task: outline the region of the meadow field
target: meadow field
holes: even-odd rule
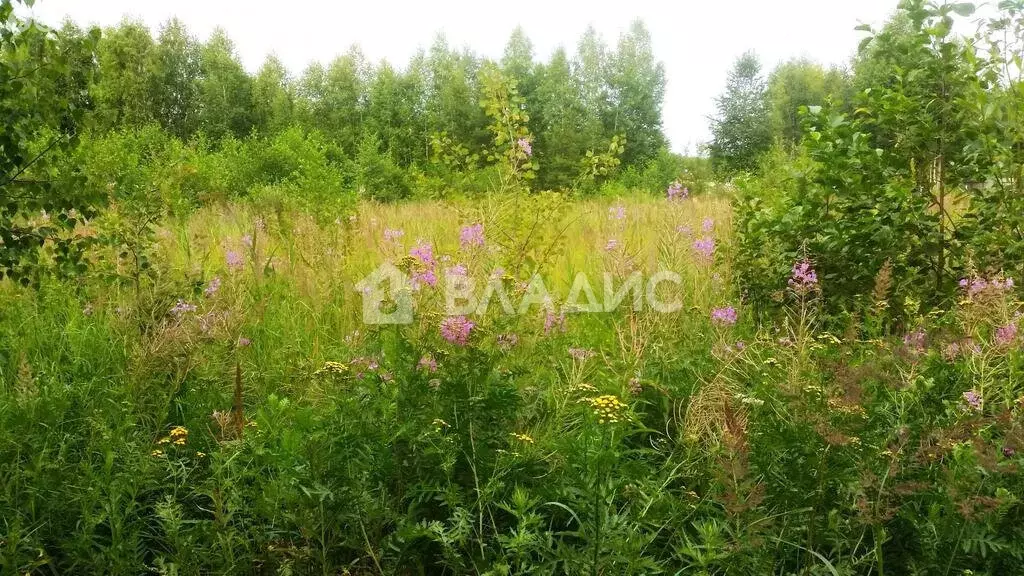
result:
[[[996,576],[1024,574],[1024,361],[1020,280],[1024,267],[1024,0],[985,5],[901,0],[884,26],[857,26],[859,44],[846,66],[787,59],[764,74],[755,52],[738,53],[710,122],[710,140],[693,151],[670,139],[661,108],[694,114],[666,97],[667,70],[643,21],[635,21],[609,46],[595,27],[586,28],[572,53],[560,47],[539,60],[523,28],[514,28],[500,60],[450,45],[442,34],[399,66],[366,57],[358,47],[295,73],[273,55],[251,72],[223,28],[200,40],[176,17],[155,28],[139,18],[99,26],[39,21],[31,0],[0,0],[0,444],[0,575],[562,575]],[[298,0],[277,16],[314,19],[328,5]],[[792,0],[780,0],[771,16],[792,12]],[[821,23],[842,13],[837,4],[820,12]],[[244,31],[256,12],[229,21]],[[706,58],[678,49],[667,58]],[[689,90],[705,80],[675,77]]]
[[[262,212],[248,205],[215,206],[158,227],[148,257],[153,271],[136,284],[131,269],[94,271],[128,279],[115,289],[108,283],[49,282],[33,292],[5,285],[0,330],[6,359],[1,376],[12,386],[0,405],[3,448],[4,563],[25,570],[119,573],[459,573],[853,573],[888,562],[894,574],[1015,557],[1020,397],[1015,356],[999,333],[986,338],[986,326],[1013,317],[1012,291],[989,285],[903,339],[828,332],[817,319],[818,285],[807,268],[777,282],[787,312],[779,322],[758,324],[741,302],[730,271],[730,210],[726,198],[670,200],[640,196],[596,202],[526,199],[512,209],[501,203],[420,202],[397,205],[361,204],[352,215],[321,226],[301,212]],[[495,303],[455,334],[445,330],[444,281],[411,287],[416,318],[408,325],[364,325],[359,280],[385,261],[424,272],[428,262],[486,282],[500,269],[516,303],[526,290],[514,275],[517,262],[532,262],[551,292],[548,302],[509,316]],[[682,307],[667,313],[624,306],[609,312],[582,312],[563,306],[577,272],[596,278],[668,269],[682,277],[671,295]],[[462,230],[483,224],[482,236],[468,243]],[[992,573],[1012,573],[1015,560]]]

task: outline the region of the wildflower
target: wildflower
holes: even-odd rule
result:
[[[474,224],[465,226],[460,229],[460,244],[462,248],[479,247],[485,245],[484,230],[483,223],[476,223]]]
[[[197,310],[196,306],[180,299],[176,303],[174,307],[171,308],[170,313],[174,315],[179,317],[184,314],[194,312]]]
[[[1011,458],[1015,456],[1016,452],[1012,446],[1003,446],[1002,451],[1003,455],[1007,458]]]
[[[436,263],[434,258],[432,245],[423,241],[419,241],[410,251],[410,255],[421,263],[423,266],[431,269],[435,267]]]
[[[548,308],[545,312],[544,331],[545,335],[547,335],[556,329],[560,329],[563,333],[566,329],[565,320],[565,313],[556,314],[552,308]]]
[[[667,196],[668,200],[683,200],[687,198],[689,194],[688,188],[684,188],[678,180],[670,184],[667,190]]]
[[[619,240],[612,238],[607,241],[605,247],[605,251],[610,252],[617,250],[621,244]]]
[[[444,428],[448,428],[451,426],[447,422],[439,418],[435,418],[432,422],[432,424],[439,432]]]
[[[1008,346],[1017,338],[1018,328],[1016,320],[1011,322],[996,329],[995,336],[995,343],[999,346]]]
[[[591,350],[580,348],[575,348],[572,347],[568,349],[569,355],[573,358],[582,362],[585,361],[594,356],[595,353]]]
[[[586,401],[591,405],[594,414],[598,417],[599,424],[612,423],[616,423],[624,419],[623,412],[627,406],[614,395],[603,395],[595,398],[591,398]]]
[[[463,345],[467,344],[469,335],[475,324],[464,316],[451,316],[446,318],[441,322],[440,329],[442,336],[449,342],[454,344]]]
[[[643,388],[640,379],[637,377],[632,377],[628,382],[628,388],[631,394],[635,395],[639,395],[643,392]]]
[[[451,276],[460,276],[464,277],[468,275],[467,267],[463,264],[459,263],[452,267],[447,269],[447,274]]]
[[[427,269],[425,270],[421,270],[414,273],[411,279],[412,287],[415,289],[419,289],[423,283],[432,287],[437,285],[437,275],[433,269]]]
[[[84,316],[88,317],[92,315],[94,310],[93,306],[91,303],[85,305],[82,311],[83,316]]]
[[[249,234],[245,234],[241,239],[243,244],[247,247],[251,248],[253,245],[253,236]]]
[[[400,229],[392,229],[386,228],[383,233],[384,239],[387,241],[397,241],[404,236],[404,231]]]
[[[625,219],[626,214],[626,210],[624,206],[620,204],[618,204],[609,208],[609,217],[616,220],[621,220]]]
[[[211,297],[216,294],[219,289],[221,285],[221,280],[219,276],[213,278],[208,284],[204,291],[204,295],[207,297]]]
[[[818,279],[815,271],[808,259],[804,259],[794,264],[788,284],[793,290],[799,294],[804,294],[816,288],[818,283]]]
[[[201,458],[203,458],[207,456],[206,452],[198,451],[196,453],[196,457]]]
[[[688,237],[692,235],[692,228],[687,225],[678,225],[675,230],[679,233]]]
[[[717,325],[724,326],[733,326],[737,321],[737,313],[735,308],[729,305],[728,307],[716,308],[712,310],[711,315],[712,322]]]
[[[232,250],[228,250],[225,257],[228,268],[232,270],[236,270],[241,268],[243,264],[243,258],[241,253],[237,251]]]
[[[534,439],[528,435],[519,433],[514,432],[509,434],[516,440],[529,444],[534,444]]]
[[[520,138],[516,141],[518,146],[524,154],[528,157],[532,156],[532,146],[530,142],[527,138]]]
[[[334,361],[326,361],[322,368],[313,373],[314,375],[343,374],[348,371],[348,366],[342,363]],[[357,359],[352,361],[355,363],[361,359]]]
[[[425,370],[429,373],[434,373],[437,369],[437,363],[433,356],[429,354],[422,356],[417,365],[417,369],[421,370]]]
[[[172,443],[176,445],[184,445],[187,440],[189,432],[185,427],[181,426],[176,426],[171,430],[169,435]]]
[[[924,352],[926,348],[926,332],[921,326],[914,331],[909,333],[904,336],[903,342],[908,351],[915,354],[920,354]]]
[[[714,221],[711,217],[706,217],[702,222],[702,228],[703,232],[708,233],[714,230]]]
[[[418,289],[423,283],[433,287],[437,282],[437,276],[435,272],[435,268],[437,263],[434,257],[432,246],[428,243],[421,241],[410,250],[410,256],[417,261],[419,265],[418,269],[413,273],[411,281],[414,289]]]
[[[705,236],[694,241],[693,246],[694,251],[704,260],[708,260],[712,258],[715,250],[715,241],[713,238]]]
[[[158,457],[163,455],[164,454],[163,450],[158,449],[154,449],[151,453],[151,456]]]
[[[513,333],[507,333],[505,334],[501,334],[497,336],[497,346],[503,351],[507,351],[513,347],[518,343],[519,339],[518,335]]]
[[[970,390],[963,393],[962,397],[969,408],[977,412],[981,412],[983,407],[983,401],[979,393],[974,390]]]
[[[237,342],[237,346],[241,348],[247,347],[251,345],[251,340],[248,338],[244,336],[240,336]]]

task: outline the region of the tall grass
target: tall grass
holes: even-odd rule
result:
[[[791,315],[758,327],[734,290],[729,262],[730,214],[727,201],[704,197],[674,203],[642,197],[576,202],[538,198],[467,203],[366,204],[333,222],[256,203],[223,205],[159,223],[143,270],[133,257],[98,248],[90,277],[72,284],[49,280],[37,292],[0,284],[0,562],[5,573],[480,574],[875,573],[1008,572],[1021,555],[1018,456],[1020,414],[1017,347],[996,338],[993,329],[1015,320],[1012,293],[974,297],[946,315],[921,320],[929,342],[857,326],[841,338],[821,331],[815,317],[818,292],[786,295]],[[516,303],[532,273],[540,273],[554,298],[521,314],[505,315],[495,301],[475,322],[465,346],[445,340],[439,328],[445,314],[441,285],[414,290],[415,320],[407,326],[364,325],[358,281],[385,261],[409,269],[409,251],[420,242],[431,243],[440,269],[461,264],[482,284],[496,271]],[[620,282],[632,271],[677,271],[682,283],[664,288],[683,305],[671,314],[623,307],[609,313],[577,313],[562,306],[578,272],[586,273],[600,296],[605,272]],[[460,246],[460,228],[483,222],[485,246]],[[738,323],[712,321],[713,308],[738,307]],[[714,237],[714,257],[702,258],[693,241]],[[967,390],[984,397],[981,409],[965,403]]]

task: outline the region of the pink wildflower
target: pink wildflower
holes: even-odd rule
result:
[[[471,331],[474,328],[475,324],[464,316],[451,316],[446,318],[441,322],[440,329],[442,336],[450,343],[461,345],[466,345]]]
[[[816,288],[818,284],[818,279],[815,271],[807,259],[804,259],[795,263],[792,269],[791,276],[788,283],[791,288],[798,293],[804,294]]]
[[[242,267],[243,263],[243,258],[241,253],[237,251],[232,250],[228,250],[225,257],[228,268],[232,270],[236,270]]]
[[[962,397],[969,408],[977,412],[981,412],[983,408],[983,400],[979,393],[974,390],[970,390],[963,393]]]
[[[998,346],[1007,346],[1014,342],[1017,336],[1018,330],[1018,326],[1016,321],[1013,321],[996,329],[995,336],[995,341]]]
[[[532,156],[532,146],[530,142],[527,138],[520,138],[516,141],[518,146],[527,157]]]
[[[208,284],[204,291],[204,295],[207,297],[211,297],[216,294],[219,289],[221,285],[221,281],[220,277],[214,277]]]
[[[669,185],[667,192],[667,196],[668,200],[683,200],[687,198],[689,194],[688,188],[684,188],[678,180]]]
[[[735,308],[729,305],[728,307],[716,308],[712,310],[711,317],[713,323],[722,326],[733,326],[737,321],[737,312]]]
[[[482,222],[462,227],[460,231],[460,244],[463,248],[476,247],[480,247],[485,244],[484,227]]]
[[[704,260],[710,260],[715,252],[715,241],[713,238],[705,236],[694,241],[693,246],[694,251]]]
[[[434,373],[437,369],[437,363],[433,356],[429,354],[422,356],[417,365],[418,370],[424,370],[429,373]]]

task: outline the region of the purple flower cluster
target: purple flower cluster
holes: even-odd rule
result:
[[[914,354],[920,354],[926,351],[926,347],[927,335],[923,327],[919,327],[914,331],[906,334],[903,339],[903,342],[908,351]]]
[[[668,200],[683,200],[689,197],[689,189],[684,187],[678,180],[670,184],[667,190],[667,196]]]
[[[713,231],[715,223],[713,219],[707,216],[702,222],[702,228],[703,232],[708,233]]]
[[[503,351],[507,351],[516,346],[519,341],[518,335],[514,333],[505,333],[497,336],[497,347]]]
[[[944,348],[942,354],[945,359],[952,361],[963,355],[978,354],[981,350],[979,345],[971,338],[967,338],[959,342],[952,342],[947,344]]]
[[[809,260],[804,259],[795,263],[792,269],[791,276],[788,283],[791,288],[798,293],[804,294],[815,289],[818,284],[818,279],[816,273]]]
[[[179,317],[184,314],[189,313],[195,312],[198,308],[193,304],[189,303],[179,299],[173,307],[171,308],[170,313],[174,315]]]
[[[714,254],[716,245],[713,237],[705,236],[695,240],[692,246],[694,250],[702,260],[710,260]]]
[[[565,313],[563,312],[556,314],[553,309],[550,308],[545,311],[544,334],[547,335],[557,329],[558,329],[565,333],[566,328],[565,317]]]
[[[462,227],[460,233],[460,245],[464,248],[477,247],[481,247],[485,244],[484,231],[484,227],[482,222]]]
[[[462,263],[458,263],[452,267],[451,267],[446,270],[447,275],[452,276],[459,276],[464,277],[468,275],[468,270],[466,266]]]
[[[242,266],[244,261],[241,253],[237,251],[233,250],[228,250],[225,255],[226,263],[229,269],[234,270],[240,269]]]
[[[517,140],[517,144],[521,151],[528,157],[532,157],[532,146],[530,142],[527,138],[520,138]]]
[[[476,324],[469,320],[464,316],[451,316],[446,318],[441,322],[440,329],[442,337],[449,342],[454,344],[463,345],[467,344],[470,333]]]
[[[410,250],[410,255],[418,261],[420,265],[419,269],[415,270],[412,277],[412,283],[414,288],[418,289],[422,284],[426,284],[432,287],[436,285],[437,281],[436,268],[437,263],[434,257],[432,246],[428,243],[421,241]]]
[[[220,287],[222,282],[219,276],[213,278],[208,284],[204,291],[204,295],[207,297],[211,297],[216,294]]]
[[[1012,277],[986,279],[981,277],[973,277],[971,278],[962,278],[959,282],[959,286],[966,291],[969,297],[973,297],[986,292],[999,293],[1012,290],[1016,286]]]
[[[737,323],[737,312],[735,308],[731,306],[726,307],[716,308],[711,311],[711,319],[714,324],[722,326],[731,326]]]
[[[977,412],[981,412],[983,407],[983,400],[980,394],[974,390],[970,390],[963,393],[962,397],[968,408]]]
[[[1018,328],[1017,321],[1015,320],[997,328],[995,334],[995,343],[999,346],[1007,346],[1011,344],[1016,340],[1018,333]]]
[[[424,370],[429,373],[433,373],[437,371],[437,363],[433,356],[429,354],[422,356],[417,365],[417,369]]]

